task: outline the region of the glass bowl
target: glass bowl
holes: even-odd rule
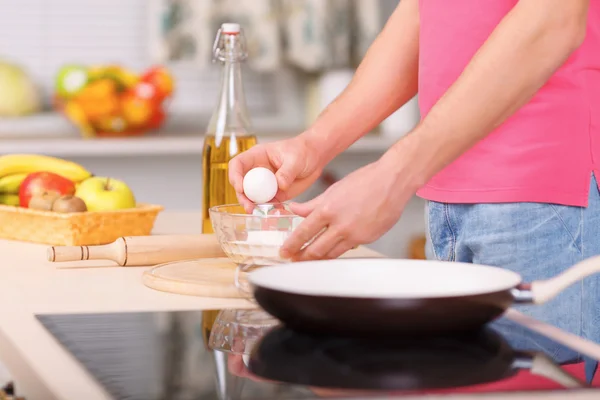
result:
[[[271,265],[287,261],[279,256],[279,252],[283,243],[298,225],[302,222],[303,218],[293,213],[285,203],[267,203],[255,205],[251,213],[246,212],[243,206],[239,204],[224,205],[211,207],[209,213],[213,229],[224,252],[232,261],[238,264]]]

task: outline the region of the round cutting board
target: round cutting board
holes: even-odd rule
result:
[[[247,298],[235,286],[234,282],[235,270],[238,265],[227,258],[203,258],[194,260],[178,261],[158,265],[151,269],[144,272],[142,279],[144,285],[153,289],[166,292],[204,297],[229,298]],[[340,257],[344,258],[369,258],[382,256],[374,251],[364,247],[360,247],[357,249],[351,250]]]
[[[142,279],[144,285],[156,290],[179,294],[206,297],[231,298],[240,298],[244,297],[235,286],[234,281],[235,270],[238,265],[226,258],[206,258],[202,259],[181,261],[162,264],[144,272]]]

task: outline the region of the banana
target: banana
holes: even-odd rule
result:
[[[27,173],[19,173],[5,176],[0,178],[0,193],[7,194],[18,194],[20,186],[23,181],[28,175]]]
[[[15,194],[0,194],[0,204],[12,206],[19,206],[20,202],[19,201],[19,196]]]
[[[82,166],[74,162],[50,156],[35,154],[8,154],[0,156],[0,177],[4,177],[15,174],[26,173],[30,173],[42,171],[52,172],[62,176],[75,182],[80,182],[88,178],[93,174]]]

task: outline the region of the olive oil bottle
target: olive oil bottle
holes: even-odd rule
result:
[[[203,176],[202,233],[213,233],[213,229],[208,212],[209,208],[218,205],[237,203],[237,199],[233,187],[229,182],[228,171],[228,163],[233,157],[255,145],[258,141],[252,130],[244,92],[241,65],[247,58],[246,44],[243,31],[238,24],[224,23],[218,31],[213,48],[214,61],[218,61],[222,64],[221,87],[218,101],[206,131],[203,152]]]

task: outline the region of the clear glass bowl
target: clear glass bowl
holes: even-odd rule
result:
[[[293,213],[285,203],[266,203],[255,206],[251,213],[247,213],[242,205],[236,204],[216,206],[209,209],[209,213],[213,229],[224,252],[234,262],[240,264],[271,265],[286,261],[279,256],[281,246],[294,229],[302,222],[303,218]]]

